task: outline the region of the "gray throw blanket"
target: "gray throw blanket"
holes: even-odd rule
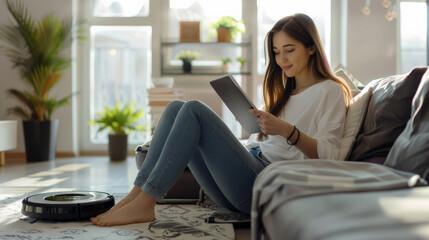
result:
[[[300,160],[298,161],[292,161],[276,162],[271,164],[259,174],[254,184],[251,215],[251,235],[253,240],[261,239],[264,234],[264,227],[262,219],[272,214],[276,209],[289,201],[303,197],[325,194],[345,192],[355,192],[384,190],[406,188],[427,184],[419,175],[399,171],[377,164],[362,162],[347,162],[335,160]]]

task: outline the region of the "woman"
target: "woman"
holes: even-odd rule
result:
[[[232,210],[250,214],[253,184],[257,176],[270,162],[284,160],[312,158],[338,158],[340,142],[343,132],[346,109],[346,103],[350,98],[350,92],[347,86],[333,74],[328,64],[318,32],[312,19],[302,13],[283,18],[277,22],[267,35],[266,42],[269,62],[264,81],[264,89],[265,111],[250,109],[261,126],[262,132],[259,136],[260,142],[257,147],[249,150],[241,144],[224,123],[209,107],[198,101],[173,101],[166,108],[153,135],[150,149],[134,183],[134,187],[127,196],[107,212],[91,219],[94,225],[109,226],[152,221],[156,218],[154,210],[157,199],[163,198],[187,165],[196,179],[211,199],[220,205]]]

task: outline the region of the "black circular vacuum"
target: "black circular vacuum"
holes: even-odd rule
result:
[[[57,192],[38,194],[27,197],[22,202],[22,214],[33,218],[51,220],[69,220],[88,219],[97,215],[105,212],[115,205],[114,196],[104,192],[90,191],[69,191],[67,192]]]

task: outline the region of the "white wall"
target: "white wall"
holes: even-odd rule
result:
[[[347,25],[348,29],[347,40],[347,53],[346,66],[355,77],[365,83],[376,78],[396,74],[396,20],[389,22],[383,18],[385,11],[381,6],[381,1],[371,1],[372,15],[364,16],[361,11],[364,1],[348,0],[347,4],[348,14]],[[73,106],[74,102],[82,102],[82,94],[78,94],[75,101],[53,113],[53,118],[60,118],[60,124],[57,151],[78,154],[80,138],[84,135],[78,130],[82,120],[82,114],[76,115],[79,111],[79,105]],[[22,88],[23,85],[16,70],[12,69],[10,63],[6,57],[0,54],[0,119],[19,119],[13,116],[6,116],[6,108],[16,105],[16,101],[7,97],[5,91],[10,88]],[[37,18],[45,14],[52,12],[59,17],[72,16],[72,0],[36,0],[31,1],[23,1],[28,7],[30,14]],[[73,92],[72,77],[72,70],[63,71],[63,78],[52,91],[53,96],[64,96]],[[153,49],[153,75],[159,74],[159,69],[157,65],[159,53],[159,41],[155,41]],[[0,5],[0,24],[9,24],[10,16],[2,1]],[[24,152],[25,150],[21,125],[19,127],[17,152]],[[157,35],[161,33],[162,23],[159,23],[159,29],[153,31],[154,39],[160,40]],[[249,3],[256,4],[256,0],[243,5],[249,10],[254,8]],[[71,56],[72,49],[65,49],[64,55]],[[337,51],[334,55],[338,58],[345,55]],[[333,2],[341,2],[347,0],[337,0]],[[158,0],[151,0],[152,5]],[[254,41],[257,36],[252,33]],[[79,81],[80,75],[74,78]],[[77,73],[81,72],[78,67]],[[168,7],[163,3],[162,6]],[[77,88],[75,83],[74,88]]]
[[[386,11],[381,4],[381,1],[371,1],[371,14],[367,16],[362,13],[362,9],[365,1],[348,0],[348,7],[347,60],[347,68],[357,79],[363,83],[367,83],[371,80],[378,78],[396,74],[396,44],[397,18],[390,22],[384,18]]]
[[[20,78],[18,71],[16,69],[12,69],[12,65],[4,55],[0,55],[0,119],[20,119],[14,116],[6,116],[6,109],[17,105],[17,101],[9,97],[5,94],[6,90],[12,88],[23,89],[25,86]],[[72,0],[38,0],[36,1],[21,1],[27,6],[29,13],[34,19],[38,19],[44,15],[52,12],[57,18],[72,17]],[[52,117],[60,120],[60,124],[57,147],[57,152],[73,152],[73,132],[71,127],[72,125],[72,105],[70,104],[55,111]],[[52,90],[52,96],[64,97],[72,93],[72,82],[71,69],[69,69],[63,72],[63,77],[59,82]],[[7,9],[4,1],[0,1],[0,25],[9,24],[12,18]],[[24,152],[25,148],[22,130],[22,124],[18,124],[18,147],[13,151],[18,152]],[[63,50],[65,51],[60,54],[70,57],[71,55],[71,48]]]

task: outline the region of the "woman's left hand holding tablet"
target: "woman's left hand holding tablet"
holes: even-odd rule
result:
[[[269,135],[284,135],[284,131],[288,128],[284,125],[289,123],[287,123],[275,116],[270,113],[263,111],[251,108],[248,111],[256,116],[256,120],[259,124],[263,133]]]

